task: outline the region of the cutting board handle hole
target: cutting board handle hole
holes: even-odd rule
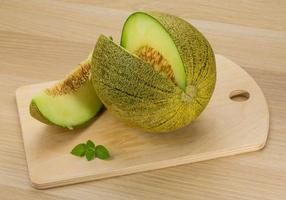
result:
[[[246,101],[248,100],[250,96],[249,92],[248,92],[244,90],[235,90],[231,92],[229,96],[230,99],[234,101],[241,102]]]

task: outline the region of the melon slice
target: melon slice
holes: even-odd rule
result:
[[[36,119],[44,123],[51,125],[55,125],[71,129],[84,124],[93,118],[98,113],[102,106],[101,102],[96,94],[90,79],[90,59],[83,62],[61,81],[54,85],[53,87],[45,89],[34,96],[31,102],[30,107],[30,114]]]

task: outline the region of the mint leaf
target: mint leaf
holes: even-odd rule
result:
[[[108,159],[110,156],[109,152],[103,145],[99,145],[95,146],[94,142],[90,140],[89,139],[86,143],[82,143],[77,145],[72,149],[71,154],[81,157],[85,156],[88,161],[92,160],[96,157],[97,157],[104,160]]]
[[[86,144],[82,143],[77,145],[72,149],[72,151],[70,153],[76,156],[77,156],[81,157],[85,155],[86,151]]]
[[[95,145],[93,141],[89,140],[86,142],[86,144],[88,148],[92,148],[94,150],[95,149]]]
[[[95,148],[95,153],[96,157],[97,157],[104,160],[108,159],[110,156],[109,151],[102,145],[97,145]]]
[[[86,155],[86,159],[89,161],[94,159],[95,157],[95,153],[94,149],[89,148],[88,150],[87,148]]]

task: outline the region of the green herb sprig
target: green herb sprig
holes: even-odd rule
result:
[[[90,140],[89,140],[85,143],[81,143],[77,145],[72,149],[71,154],[79,157],[83,157],[85,156],[88,161],[92,160],[96,157],[103,160],[108,160],[106,159],[110,158],[110,154],[108,150],[103,145],[99,145],[95,146],[94,142]]]

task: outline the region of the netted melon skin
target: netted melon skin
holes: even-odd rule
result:
[[[187,78],[187,85],[193,85],[207,96],[211,96],[214,89],[215,84],[216,80],[216,68],[215,57],[211,46],[205,37],[196,28],[186,21],[182,19],[175,16],[164,13],[154,12],[150,12],[146,14],[148,14],[154,18],[162,24],[170,35],[174,42],[178,50],[184,65]],[[198,84],[207,84],[204,88]]]
[[[130,126],[135,127],[150,132],[169,132],[183,127],[189,124],[198,117],[208,103],[211,97],[215,86],[216,76],[215,58],[211,47],[206,39],[195,28],[185,21],[173,16],[159,13],[149,13],[161,23],[169,33],[177,47],[185,68],[187,78],[186,89],[182,90],[173,82],[156,71],[148,64],[136,56],[131,54],[105,36],[101,35],[98,40],[92,55],[92,81],[97,94],[107,109],[111,112],[118,118]]]

